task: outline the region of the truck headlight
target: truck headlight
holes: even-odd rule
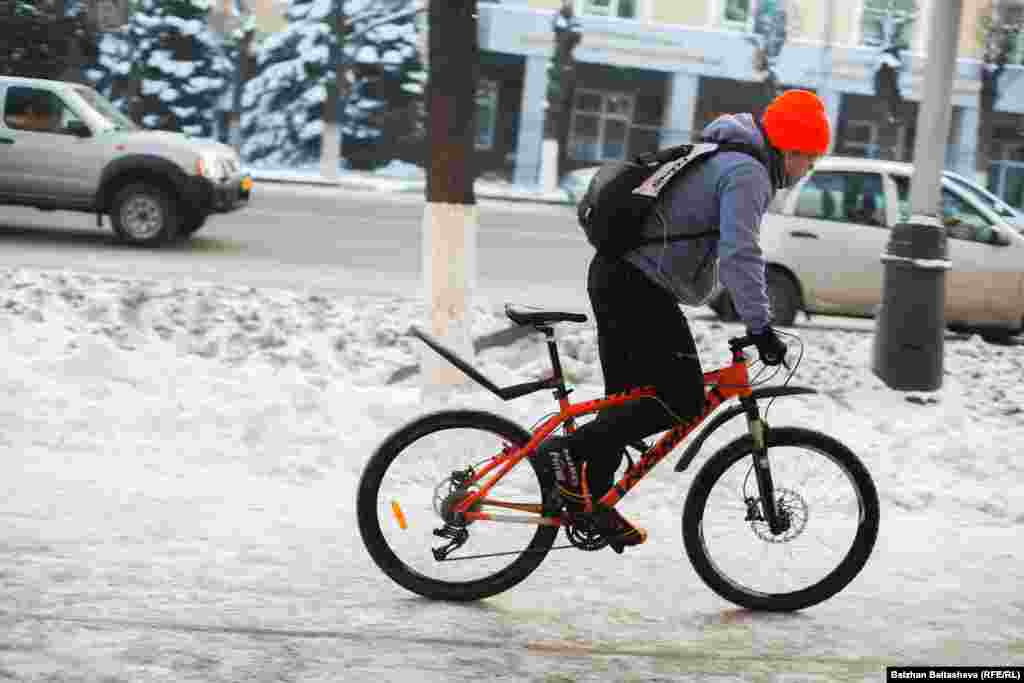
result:
[[[221,172],[220,166],[216,157],[212,155],[204,154],[198,158],[196,165],[196,174],[211,179],[215,179],[220,176]]]

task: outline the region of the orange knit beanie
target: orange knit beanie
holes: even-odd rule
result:
[[[830,127],[828,117],[821,101],[815,93],[805,90],[788,90],[775,98],[764,111],[762,118],[762,124],[772,146],[783,151],[796,151],[808,154],[822,155],[827,152],[830,140]]]

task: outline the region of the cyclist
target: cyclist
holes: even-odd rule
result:
[[[785,358],[786,346],[772,329],[763,255],[759,245],[760,223],[776,190],[794,185],[830,147],[830,126],[823,104],[815,94],[804,90],[788,90],[772,100],[759,119],[750,113],[720,116],[703,129],[702,141],[747,143],[763,150],[763,161],[741,152],[720,152],[664,191],[643,227],[644,237],[666,236],[663,244],[647,244],[616,258],[597,253],[589,266],[587,289],[597,323],[599,352],[607,395],[645,386],[656,388],[657,400],[635,402],[602,412],[571,435],[551,438],[538,450],[560,476],[560,491],[568,515],[581,512],[580,467],[585,461],[589,491],[595,501],[610,489],[627,444],[691,419],[704,411],[703,373],[694,338],[678,303],[695,306],[705,303],[719,281],[729,292],[737,312],[757,346],[761,362],[777,366]],[[613,508],[594,511],[593,523],[607,536],[614,551],[645,542],[647,533],[624,518]],[[718,231],[675,241],[668,238],[710,231]]]

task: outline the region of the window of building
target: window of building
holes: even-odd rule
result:
[[[632,122],[634,106],[634,97],[629,94],[580,89],[576,92],[571,124],[569,144],[570,155],[576,160],[599,162],[609,160],[620,160],[626,158],[630,126]]]
[[[1021,29],[1024,25],[1024,5],[1018,0],[1002,0],[996,5],[994,18],[1002,26],[1012,27],[1010,35],[1010,51],[1008,55],[1008,63],[1018,65],[1024,64],[1024,33]]]
[[[752,30],[757,6],[757,0],[722,0],[722,8],[721,21],[723,26],[730,29],[744,31],[748,31]]]
[[[916,0],[864,0],[861,19],[861,44],[868,46],[877,47],[885,44],[887,25],[892,32],[891,41],[902,48],[910,48],[915,20],[919,14]]]
[[[847,152],[868,158],[874,158],[877,154],[877,123],[870,121],[851,120],[846,123],[845,134],[842,143]]]
[[[898,127],[894,150],[883,150],[879,142],[879,130],[877,122],[868,120],[850,120],[846,122],[842,140],[840,144],[845,154],[867,158],[886,158],[898,161],[905,160],[907,156],[906,147],[907,134],[905,125]]]
[[[637,7],[639,0],[581,0],[580,7],[581,14],[622,18],[633,19],[637,18]]]
[[[499,84],[495,81],[485,79],[481,79],[478,84],[476,96],[477,115],[477,129],[475,143],[476,150],[489,150],[493,148],[495,142],[497,121]]]

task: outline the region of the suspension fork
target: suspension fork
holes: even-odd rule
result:
[[[758,405],[754,399],[749,397],[739,399],[745,410],[750,434],[754,443],[753,466],[760,496],[762,512],[772,534],[779,535],[788,529],[788,521],[780,517],[775,501],[774,488],[767,451],[767,436],[768,426],[760,416]]]

